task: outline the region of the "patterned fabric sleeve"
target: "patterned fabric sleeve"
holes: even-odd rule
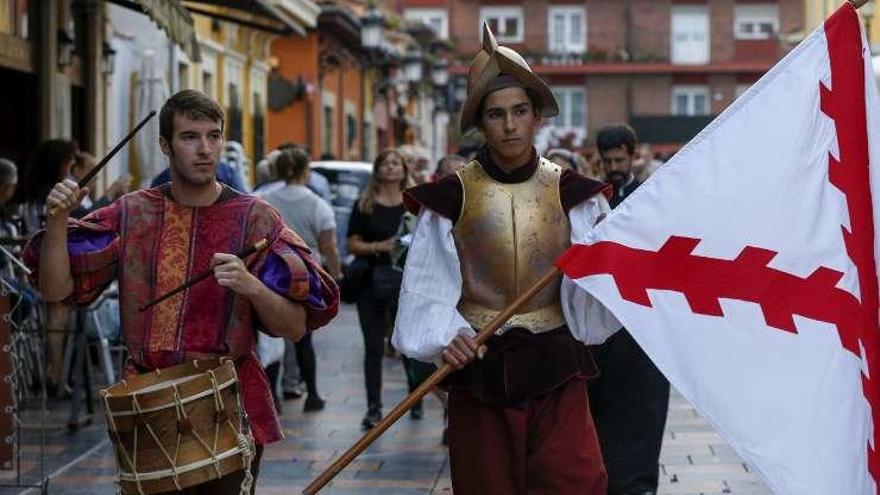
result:
[[[112,281],[116,279],[118,272],[119,239],[117,234],[120,202],[116,202],[95,211],[82,220],[69,219],[68,228],[68,248],[71,272],[74,283],[74,289],[67,302],[83,308],[94,302]],[[32,270],[31,279],[32,284],[39,289],[39,258],[44,232],[40,231],[31,237],[24,249],[23,258],[26,265]]]
[[[336,316],[338,310],[339,292],[335,282],[309,255],[310,251],[300,237],[288,228],[284,227],[270,245],[266,259],[258,271],[258,278],[272,290],[291,300],[303,304],[307,312],[306,327],[309,332],[325,325]]]

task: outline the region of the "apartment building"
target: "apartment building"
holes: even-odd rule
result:
[[[480,47],[478,26],[486,20],[500,41],[521,53],[535,70],[546,79],[556,94],[562,112],[552,122],[555,137],[565,136],[575,146],[585,146],[599,127],[610,122],[627,122],[637,129],[642,140],[672,150],[686,142],[777,62],[800,37],[804,28],[805,7],[802,0],[538,0],[520,3],[502,0],[396,0],[391,4],[405,19],[423,21],[454,46],[455,58],[451,72],[456,78],[456,93],[463,94],[462,78],[466,75],[468,62]]]

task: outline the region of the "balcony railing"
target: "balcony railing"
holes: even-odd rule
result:
[[[711,116],[631,116],[630,124],[636,132],[641,142],[652,143],[684,143],[690,140],[715,118]]]

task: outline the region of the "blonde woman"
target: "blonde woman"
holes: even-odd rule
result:
[[[382,418],[381,386],[382,380],[382,361],[386,329],[392,327],[396,316],[398,295],[402,273],[392,267],[391,253],[395,245],[395,235],[406,210],[403,203],[403,190],[410,184],[409,171],[402,155],[397,149],[389,148],[380,152],[373,163],[372,176],[352,212],[348,228],[348,250],[363,262],[368,263],[370,268],[363,276],[363,281],[356,301],[358,316],[365,344],[364,370],[368,410],[361,424],[364,429],[372,428]],[[421,408],[417,408],[411,413],[415,419],[421,418]]]

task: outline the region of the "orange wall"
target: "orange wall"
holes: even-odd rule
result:
[[[356,59],[343,59],[341,66],[325,73],[321,79],[315,108],[320,110],[316,143],[315,154],[320,154],[324,151],[320,148],[321,141],[320,136],[323,131],[323,112],[320,95],[320,91],[326,91],[334,94],[336,103],[333,116],[333,125],[334,135],[332,153],[339,160],[356,160],[361,158],[361,148],[363,112],[361,93],[361,74]],[[347,133],[346,102],[353,104],[353,116],[356,120],[355,131],[356,138],[350,148],[348,144]]]
[[[305,38],[293,35],[283,38],[277,38],[271,44],[271,54],[278,59],[278,72],[292,84],[301,76],[305,84],[312,87],[312,92],[306,94],[305,99],[297,101],[280,111],[269,110],[267,150],[272,149],[285,142],[291,141],[302,144],[308,144],[314,153],[319,153],[320,137],[319,117],[321,105],[320,93],[318,89],[317,73],[318,49],[318,34],[313,32]],[[306,121],[307,105],[311,105],[311,120],[312,138],[310,143],[306,143],[308,135]]]
[[[300,75],[306,84],[311,84],[313,90],[307,97],[278,112],[269,111],[268,145],[270,150],[287,141],[309,144],[314,159],[322,154],[323,113],[322,90],[335,94],[336,104],[333,118],[334,135],[333,154],[339,159],[361,159],[363,108],[361,91],[362,77],[356,60],[347,60],[340,68],[328,72],[319,80],[318,62],[319,52],[319,39],[317,33],[313,32],[306,38],[291,36],[274,40],[271,47],[272,56],[278,59],[278,70],[283,77],[293,84]],[[345,101],[354,103],[354,117],[356,121],[356,139],[351,147],[347,146]],[[311,133],[306,128],[307,113],[310,117]]]

